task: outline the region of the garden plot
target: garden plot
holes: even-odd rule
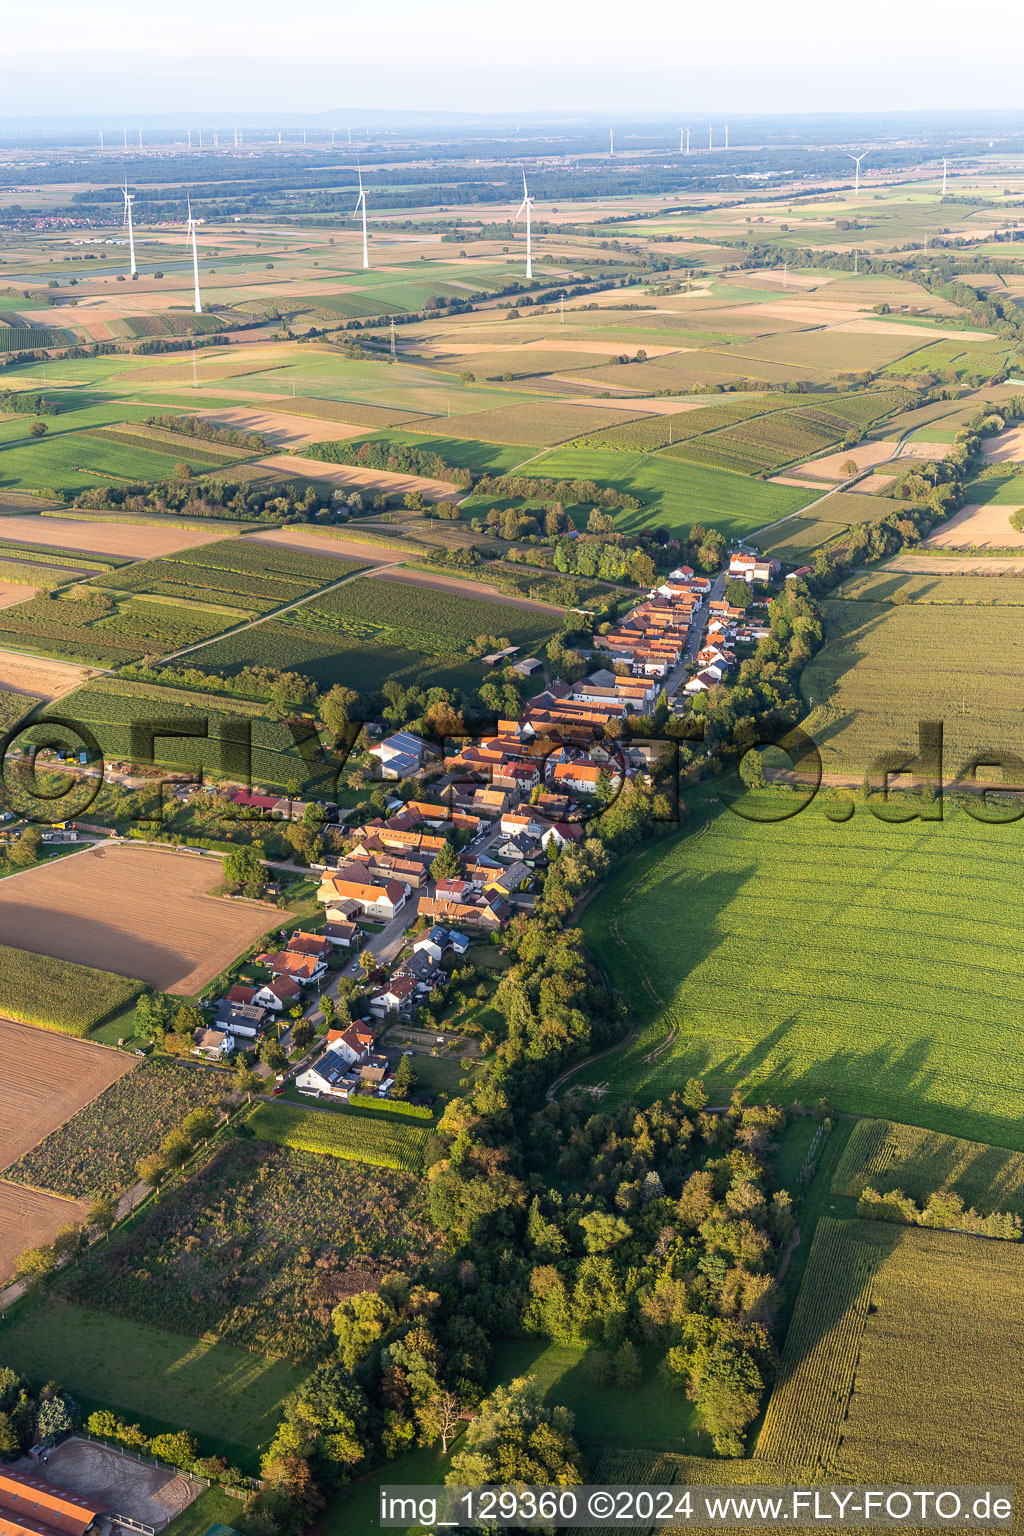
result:
[[[0,882],[0,933],[8,945],[73,963],[96,966],[182,996],[196,993],[259,936],[288,919],[269,907],[209,897],[209,891],[223,879],[219,859],[161,852],[149,846],[100,846]]]

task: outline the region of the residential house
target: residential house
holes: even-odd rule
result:
[[[352,1023],[343,1030],[329,1030],[327,1036],[328,1048],[339,1054],[351,1065],[357,1063],[363,1059],[373,1044],[374,1036],[372,1032],[364,1023]]]
[[[239,1038],[254,1040],[265,1030],[271,1019],[270,1011],[266,1008],[252,1003],[236,1003],[225,997],[219,1004],[215,1016],[217,1028]]]
[[[458,924],[462,927],[492,932],[502,930],[507,924],[510,914],[507,902],[496,895],[488,898],[480,898],[473,902],[458,902],[442,897],[419,897],[418,915]]]
[[[350,900],[358,903],[360,911],[368,917],[387,922],[391,921],[405,904],[410,892],[409,887],[405,882],[390,880],[381,886],[358,880],[351,880],[338,876],[327,876],[321,882],[316,899],[328,909],[328,914],[332,915],[338,900]]]
[[[414,1007],[417,993],[417,981],[413,975],[396,975],[369,996],[369,1007],[372,1015],[380,1018],[392,1012],[402,1017],[408,1017]]]
[[[211,1060],[221,1060],[230,1054],[234,1048],[235,1042],[231,1033],[220,1029],[199,1028],[194,1032],[192,1054]]]
[[[683,692],[687,695],[692,696],[704,691],[708,691],[722,681],[722,673],[716,666],[698,672],[686,682]]]
[[[355,1091],[359,1081],[358,1073],[353,1064],[338,1050],[332,1049],[314,1063],[296,1075],[296,1089],[302,1094],[320,1099],[329,1098],[347,1102],[351,1093]]]
[[[302,991],[298,982],[286,975],[281,975],[271,982],[259,988],[254,994],[253,1003],[278,1013],[302,1001]]]
[[[542,847],[547,851],[552,843],[559,848],[569,843],[577,844],[582,842],[584,837],[584,828],[580,822],[556,822],[542,835],[541,840]]]
[[[527,839],[538,837],[548,822],[531,808],[524,807],[516,811],[508,812],[501,817],[500,830],[503,835],[510,838],[523,837]]]
[[[426,950],[415,950],[395,970],[392,975],[392,982],[410,976],[415,982],[417,996],[423,996],[447,978],[437,959]]]
[[[304,986],[313,984],[321,979],[326,973],[326,966],[324,962],[314,957],[295,953],[287,950],[264,957],[259,957],[271,972],[272,978],[286,977]]]
[[[439,926],[434,926],[418,940],[413,944],[413,953],[427,953],[439,964],[445,950],[448,946],[448,930]]]
[[[532,882],[532,873],[524,862],[515,862],[507,869],[496,872],[485,887],[485,892],[497,892],[507,899],[516,892],[528,888]]]
[[[385,1097],[393,1081],[393,1075],[387,1058],[382,1055],[371,1055],[358,1067],[360,1092],[375,1091],[378,1097]]]
[[[225,1001],[234,1004],[251,1004],[255,996],[256,988],[240,984],[236,984],[230,988],[226,995]]]
[[[578,761],[555,764],[550,777],[553,788],[570,790],[578,794],[596,794],[601,769],[597,765]]]
[[[324,934],[312,934],[297,929],[291,936],[286,946],[288,952],[326,961],[333,951],[332,941]]]

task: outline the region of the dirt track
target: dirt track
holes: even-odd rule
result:
[[[0,939],[9,945],[138,979],[173,994],[191,995],[219,974],[236,955],[264,933],[285,923],[289,916],[267,907],[209,897],[206,893],[223,878],[219,859],[162,852],[142,845],[126,845],[98,846],[0,881]]]

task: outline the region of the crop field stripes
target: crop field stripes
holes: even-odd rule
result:
[[[823,1217],[818,1225],[800,1297],[786,1339],[777,1382],[756,1448],[756,1458],[779,1463],[806,1462],[825,1470],[835,1465],[855,1381],[863,1334],[871,1308],[872,1281],[881,1255],[875,1248],[849,1242],[851,1224]]]

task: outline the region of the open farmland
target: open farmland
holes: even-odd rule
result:
[[[0,1078],[4,1086],[0,1102],[0,1169],[4,1169],[61,1126],[66,1121],[132,1071],[132,1058],[111,1049],[67,1038],[0,1017]]]
[[[247,666],[261,665],[305,673],[323,690],[338,681],[361,690],[376,691],[391,677],[406,685],[478,687],[483,669],[466,655],[466,647],[481,636],[508,637],[511,643],[533,649],[548,639],[558,625],[558,612],[465,591],[460,583],[421,585],[412,571],[406,579],[366,576],[313,599],[285,615],[206,646],[181,660],[181,666],[196,666],[232,675]]]
[[[131,1234],[93,1254],[61,1283],[64,1298],[140,1323],[166,1327],[297,1360],[320,1356],[328,1338],[330,1310],[342,1296],[372,1287],[386,1274],[411,1271],[438,1248],[440,1239],[425,1217],[422,1186],[411,1174],[247,1140],[227,1143],[197,1176],[174,1189]]]
[[[199,529],[173,523],[118,521],[79,517],[72,518],[44,515],[4,517],[0,524],[0,554],[8,539],[29,544],[134,558],[153,557],[195,547],[223,536],[221,527]]]
[[[825,772],[861,777],[883,751],[916,748],[918,721],[943,720],[946,776],[953,777],[976,752],[1007,751],[1024,755],[1021,709],[1024,705],[1024,583],[1010,577],[945,575],[945,561],[932,557],[934,576],[884,572],[852,579],[825,602],[826,643],[801,674],[801,688],[810,711],[804,725],[819,747]],[[969,657],[985,656],[985,668],[971,667]]]
[[[810,1462],[838,1480],[888,1482],[911,1485],[951,1486],[975,1480],[994,1484],[1017,1482],[1021,1469],[1016,1437],[1010,1431],[1024,1409],[1024,1389],[1019,1372],[1006,1368],[1023,1346],[1021,1305],[1024,1300],[1024,1253],[1018,1245],[956,1234],[823,1219],[819,1224],[755,1459],[780,1464]]]
[[[614,1103],[632,1094],[649,1101],[680,1088],[694,1072],[705,1076],[718,1103],[738,1084],[748,1098],[813,1101],[823,1095],[839,1107],[1023,1148],[1024,1073],[1016,1043],[1016,949],[1024,937],[1024,921],[1004,896],[1020,877],[1022,855],[1014,827],[980,824],[956,808],[940,821],[885,824],[860,806],[849,822],[830,822],[820,798],[795,817],[788,797],[769,790],[751,806],[759,814],[791,817],[772,826],[720,811],[701,835],[686,834],[624,866],[585,910],[583,922],[614,984],[630,990],[641,1029],[620,1055],[584,1069],[582,1082],[605,1087]],[[780,913],[785,913],[786,944],[779,945]]]
[[[60,1227],[71,1222],[82,1223],[88,1209],[88,1202],[67,1200],[33,1189],[28,1189],[0,1178],[0,1289],[11,1278],[17,1258],[28,1248],[51,1243]]]
[[[252,1127],[260,1138],[284,1147],[397,1169],[417,1171],[421,1166],[428,1133],[423,1127],[342,1111],[318,1111],[300,1106],[263,1104],[257,1108],[251,1119]]]
[[[967,1205],[985,1215],[993,1211],[1008,1211],[1024,1216],[1024,1154],[884,1120],[864,1119],[856,1122],[831,1179],[833,1193],[857,1198],[867,1184],[882,1194],[898,1189],[923,1207],[934,1192],[953,1192]]]
[[[219,1074],[175,1062],[148,1059],[112,1083],[99,1096],[53,1130],[5,1172],[8,1179],[71,1198],[120,1193],[135,1180],[138,1160],[157,1149],[164,1137],[194,1109],[217,1105],[227,1089],[227,1080]],[[120,1060],[112,1051],[104,1053]]]
[[[222,880],[220,861],[125,844],[96,847],[0,881],[0,922],[6,941],[15,948],[82,965],[92,963],[179,995],[193,994],[214,977],[256,938],[286,919],[269,907],[214,898],[206,894]]]
[[[681,462],[662,454],[630,454],[619,450],[560,449],[544,454],[522,469],[522,475],[566,479],[592,479],[638,497],[644,503],[640,511],[621,511],[614,514],[616,528],[627,533],[642,528],[666,526],[674,537],[685,533],[694,522],[717,527],[728,537],[741,537],[768,522],[798,510],[816,497],[816,489],[775,486],[740,474]]]
[[[28,953],[27,948],[0,945],[0,1015],[70,1036],[83,1036],[104,1019],[127,1005],[140,990],[139,981],[40,952]],[[0,913],[18,912],[21,872],[5,881],[0,889]],[[30,873],[44,876],[56,872],[66,861],[60,860],[53,864],[38,867]],[[18,923],[3,921],[4,937],[16,938]],[[64,920],[57,908],[47,920],[50,929]]]

